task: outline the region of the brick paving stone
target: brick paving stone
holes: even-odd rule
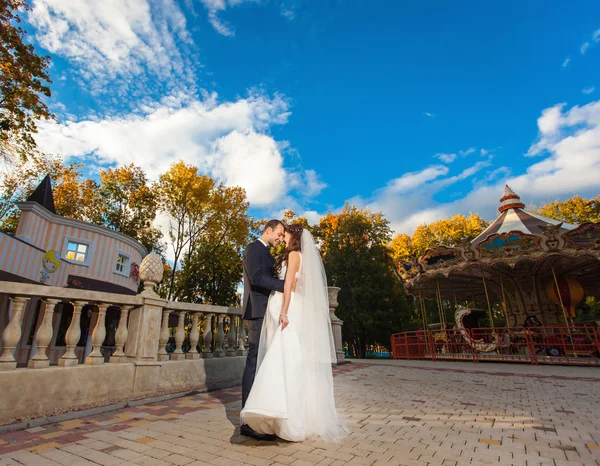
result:
[[[147,466],[174,464],[226,466],[305,466],[317,464],[321,466],[393,464],[397,466],[483,464],[572,466],[582,464],[600,466],[600,374],[596,368],[539,366],[535,367],[502,364],[407,361],[357,361],[335,369],[337,404],[352,432],[341,444],[328,444],[313,439],[302,443],[278,442],[259,442],[239,436],[240,387],[128,408],[115,412],[72,420],[0,436],[0,465],[25,464],[39,465],[128,464]]]

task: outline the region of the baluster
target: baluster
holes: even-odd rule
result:
[[[223,344],[225,339],[224,328],[224,315],[220,313],[217,317],[218,326],[216,335],[214,355],[216,357],[224,357]]]
[[[163,309],[162,318],[162,322],[160,334],[159,339],[159,348],[157,360],[160,361],[165,361],[169,360],[169,354],[166,350],[169,338],[169,328],[168,324],[170,311],[167,309]]]
[[[30,298],[16,297],[12,299],[12,312],[10,318],[10,320],[3,333],[3,352],[0,358],[0,370],[8,370],[15,369],[17,364],[13,354],[14,351],[21,338],[22,331],[21,326],[21,322],[24,306]]]
[[[110,358],[109,362],[114,363],[120,363],[126,361],[126,357],[124,351],[124,347],[127,341],[128,337],[128,318],[129,312],[134,306],[121,306],[120,313],[120,317],[119,321],[118,328],[115,335],[115,351]]]
[[[198,327],[199,313],[194,312],[192,316],[191,330],[190,335],[190,343],[191,347],[186,355],[186,359],[199,359],[199,354],[197,348],[198,343],[199,339],[199,331]]]
[[[227,357],[232,357],[236,355],[236,347],[235,349],[236,341],[236,330],[235,319],[234,321],[235,316],[229,316],[229,331],[227,335],[227,342],[228,344],[226,354]]]
[[[171,355],[171,360],[181,360],[185,359],[185,354],[183,351],[182,347],[185,337],[185,332],[184,323],[186,314],[185,311],[179,311],[178,318],[178,324],[175,336],[176,347],[174,352]]]
[[[106,312],[109,306],[109,304],[102,303],[97,305],[98,311],[97,321],[94,329],[92,333],[92,352],[87,357],[84,364],[94,365],[104,364],[104,357],[101,352],[101,348],[106,336],[106,329],[105,322]]]
[[[75,353],[76,346],[81,336],[80,321],[82,309],[87,303],[83,301],[77,301],[73,303],[73,314],[70,325],[65,336],[66,344],[66,352],[58,362],[58,366],[65,367],[74,366],[79,364],[77,357]]]
[[[203,337],[203,350],[201,354],[201,357],[206,359],[213,358],[213,355],[211,347],[212,342],[213,338],[212,329],[212,320],[213,314],[206,314],[206,320],[205,327]]]
[[[38,349],[36,353],[28,363],[28,368],[41,368],[48,367],[50,362],[47,355],[47,349],[52,339],[53,333],[53,328],[52,323],[55,307],[60,301],[55,299],[47,299],[45,302],[43,319],[41,324],[36,333],[36,345]]]
[[[247,351],[245,346],[246,342],[246,328],[244,319],[240,316],[238,319],[238,343],[237,356],[247,356]]]

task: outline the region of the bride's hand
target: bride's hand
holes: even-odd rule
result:
[[[290,323],[289,322],[287,315],[281,314],[280,313],[279,320],[279,324],[281,325],[281,329],[284,330],[286,326]]]

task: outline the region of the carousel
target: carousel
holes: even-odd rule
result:
[[[600,223],[567,224],[526,211],[518,195],[506,186],[500,201],[499,216],[476,238],[454,246],[442,246],[426,251],[423,256],[400,263],[398,267],[399,276],[407,292],[415,297],[421,310],[424,330],[417,340],[427,345],[408,351],[433,357],[516,360],[543,362],[543,358],[597,362],[599,349],[597,323],[574,323],[577,307],[586,296],[600,297]],[[438,322],[430,324],[425,309],[431,300],[436,302]],[[446,317],[450,308],[454,313],[453,322]]]

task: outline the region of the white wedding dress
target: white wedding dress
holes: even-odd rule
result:
[[[335,358],[328,308],[326,282],[321,280],[321,271],[324,280],[324,271],[311,235],[305,229],[303,233],[300,269],[296,276],[296,291],[292,293],[288,313],[289,325],[282,331],[278,321],[283,305],[283,293],[273,292],[269,299],[261,333],[255,380],[245,406],[240,415],[241,422],[247,424],[258,433],[273,434],[288,441],[301,441],[311,438],[319,438],[324,441],[338,442],[349,432],[335,406],[333,380],[331,363]],[[285,263],[279,274],[280,279],[285,279],[286,269]],[[305,252],[311,246],[315,251]]]

